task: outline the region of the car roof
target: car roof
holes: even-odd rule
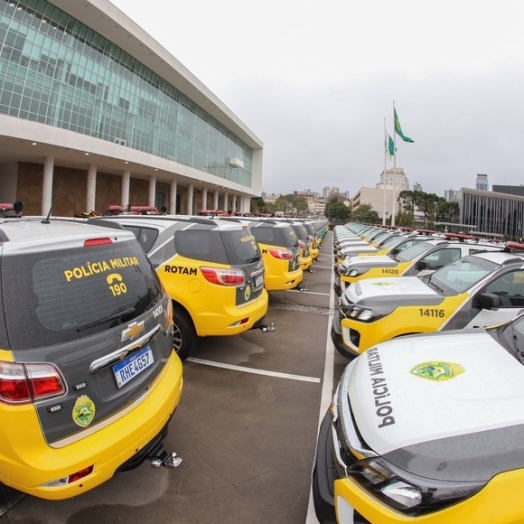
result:
[[[50,250],[54,245],[58,248],[63,247],[82,245],[86,239],[95,239],[109,236],[108,230],[84,221],[61,219],[49,219],[45,217],[25,217],[23,218],[16,218],[0,219],[0,238],[2,254],[22,252]],[[135,236],[127,231],[120,229],[110,232],[111,240],[130,240]]]
[[[520,254],[516,253],[511,253],[503,251],[486,251],[482,252],[478,252],[470,255],[470,256],[477,257],[493,262],[500,265],[504,265],[514,263],[520,264],[524,264],[524,253]]]
[[[214,218],[202,216],[188,215],[117,215],[115,216],[108,216],[98,217],[90,219],[90,223],[95,223],[98,221],[109,221],[127,225],[144,226],[155,227],[159,229],[166,229],[175,224],[182,224],[187,223],[188,225],[197,224],[208,226],[211,228],[218,228],[221,230],[236,230],[248,227],[239,220],[223,220],[219,218]]]

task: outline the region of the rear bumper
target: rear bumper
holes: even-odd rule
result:
[[[61,447],[52,447],[44,441],[41,433],[31,430],[38,422],[35,415],[24,436],[6,434],[7,440],[0,455],[0,482],[27,494],[50,500],[58,500],[70,498],[84,493],[107,481],[120,469],[130,469],[133,463],[147,458],[153,442],[163,439],[169,422],[180,400],[183,386],[182,364],[177,355],[173,352],[162,372],[152,384],[147,392],[132,405],[112,419],[104,421],[86,431],[83,438],[62,443]],[[82,479],[68,484],[51,487],[41,485],[68,476],[92,465],[94,471]]]
[[[209,306],[199,311],[191,311],[192,318],[194,322],[197,335],[201,337],[212,336],[229,336],[242,333],[251,329],[264,318],[268,311],[269,298],[267,290],[264,287],[260,296],[254,300],[241,306],[227,305],[222,304],[221,308],[216,302],[215,304],[216,308],[213,312]]]

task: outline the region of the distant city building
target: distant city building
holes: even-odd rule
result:
[[[266,192],[262,193],[262,197],[265,203],[275,203],[277,199],[281,196],[280,194],[270,193],[264,193]]]
[[[365,187],[361,187],[351,200],[351,207],[355,210],[362,204],[370,205],[378,214],[381,219],[390,217],[392,213],[394,201],[396,209],[396,201],[400,192],[405,190],[409,190],[409,182],[402,167],[396,168],[383,170],[380,176],[380,181],[375,188]]]
[[[494,192],[510,194],[524,197],[524,186],[522,185],[517,186],[511,185],[495,185],[495,183],[492,187],[492,191]]]
[[[457,199],[457,190],[451,189],[444,191],[444,197],[446,201],[451,202],[456,201]]]
[[[336,194],[340,194],[340,189],[337,187],[331,187],[327,186],[322,189],[322,194],[323,198],[328,199],[333,195]]]
[[[461,188],[458,192],[458,199],[460,213],[459,222],[463,224],[469,224],[475,227],[474,231],[478,233],[487,233],[497,235],[503,235],[507,237],[515,237],[521,239],[523,235],[524,215],[524,196],[516,196],[512,194],[500,192],[489,192],[484,190]]]
[[[422,192],[422,185],[419,183],[417,182],[413,184],[413,191]]]
[[[489,191],[488,175],[486,174],[477,174],[475,189],[485,191]]]
[[[399,191],[409,190],[409,182],[404,172],[403,168],[398,167],[394,169],[387,169],[383,170],[380,176],[380,181],[376,187],[378,188],[395,189]]]
[[[326,203],[325,199],[321,197],[319,197],[319,198],[308,201],[308,205],[309,213],[313,215],[324,215]]]

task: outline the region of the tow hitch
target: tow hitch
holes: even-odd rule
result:
[[[294,288],[301,292],[308,291],[307,285],[303,284],[300,284]]]
[[[263,332],[274,332],[275,330],[274,324],[275,323],[271,322],[268,324],[264,323],[266,322],[261,322],[258,326],[259,329]]]
[[[181,464],[182,460],[180,457],[178,457],[176,452],[168,453],[164,448],[155,456],[151,458],[151,468],[158,469],[162,467],[173,468],[177,468]]]

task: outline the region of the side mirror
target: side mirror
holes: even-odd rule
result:
[[[415,268],[416,270],[421,271],[425,270],[430,269],[428,262],[424,261],[418,261],[417,263],[416,261]]]
[[[397,248],[393,248],[390,252],[390,254],[394,256],[398,254],[401,251]]]
[[[479,309],[497,309],[502,306],[502,302],[500,296],[494,293],[483,293],[474,298],[472,305],[473,307]]]

